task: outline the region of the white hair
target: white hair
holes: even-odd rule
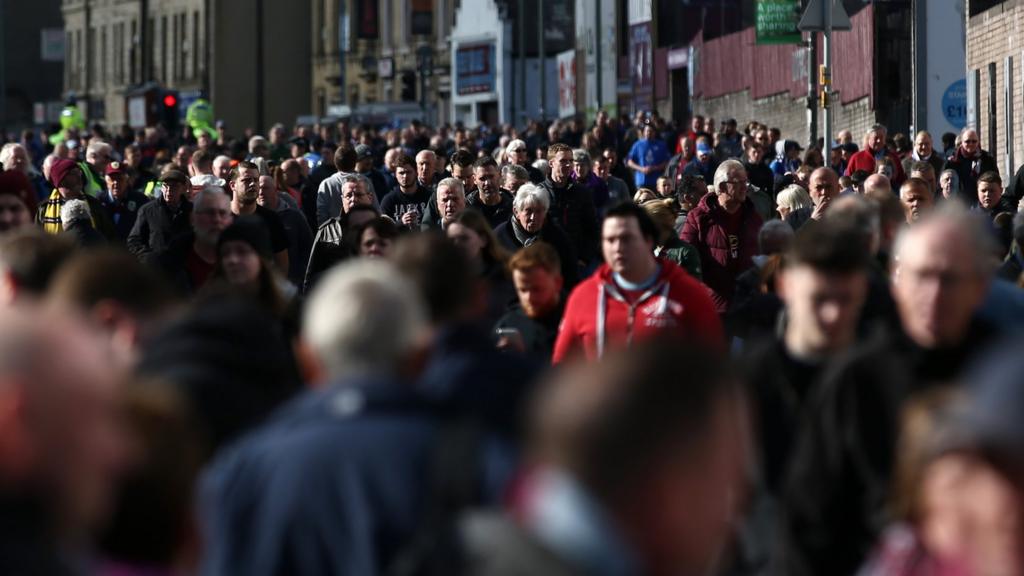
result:
[[[255,135],[250,138],[248,142],[248,149],[250,154],[255,153],[256,149],[261,146],[268,146],[268,143],[265,137],[259,135]]]
[[[514,139],[509,142],[505,148],[506,153],[510,153],[516,149],[521,148],[525,150],[528,148],[524,140],[518,139]]]
[[[230,164],[232,159],[226,155],[219,155],[213,160],[213,164],[216,165],[226,163]]]
[[[321,281],[311,295],[304,314],[303,335],[331,379],[370,374],[389,375],[394,373],[423,340],[427,329],[427,316],[420,295],[407,278],[398,272],[391,263],[377,260],[357,259],[338,266]]]
[[[515,196],[513,203],[513,209],[515,213],[518,213],[529,204],[535,204],[541,206],[546,214],[550,207],[550,197],[546,189],[535,184],[528,183],[520,187]]]
[[[87,146],[86,151],[86,159],[98,153],[105,153],[109,156],[113,150],[110,144],[102,141],[94,141]]]
[[[781,207],[785,207],[795,211],[796,210],[813,206],[813,202],[808,192],[802,187],[796,184],[793,184],[786,187],[778,193],[776,200],[777,205]]]
[[[61,221],[65,226],[78,221],[91,221],[91,213],[88,205],[86,201],[81,199],[73,199],[65,202],[61,208]]]
[[[742,163],[734,159],[728,159],[721,163],[716,170],[713,179],[713,185],[716,192],[720,187],[721,183],[726,182],[729,178],[729,173],[737,170],[741,171],[746,176],[746,170]]]
[[[449,177],[440,181],[436,186],[436,190],[440,191],[442,187],[455,192],[464,197],[465,197],[465,190],[463,182],[457,178]]]
[[[0,149],[0,165],[6,170],[11,170],[10,164],[16,150],[24,147],[19,143],[11,142],[3,145]]]

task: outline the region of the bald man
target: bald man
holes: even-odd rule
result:
[[[810,222],[822,220],[831,203],[840,194],[839,179],[838,174],[829,167],[821,167],[813,171],[808,181],[808,191],[814,203],[813,207],[802,208],[794,211],[787,216],[786,221],[797,231]]]

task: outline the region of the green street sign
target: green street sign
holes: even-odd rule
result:
[[[798,26],[801,11],[800,0],[757,0],[756,13],[756,44],[798,44],[803,41]]]

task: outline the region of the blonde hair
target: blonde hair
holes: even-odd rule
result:
[[[809,193],[803,187],[794,184],[788,186],[778,193],[776,200],[778,206],[788,208],[793,211],[804,208],[811,207],[813,203]]]

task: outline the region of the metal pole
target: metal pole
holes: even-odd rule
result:
[[[824,71],[823,78],[826,82],[822,82],[824,113],[822,133],[827,146],[833,137],[832,111],[831,52],[831,44],[833,8],[831,0],[823,1],[824,22],[823,43],[823,63]]]
[[[139,49],[140,53],[139,57],[140,73],[140,84],[144,84],[151,79],[151,66],[149,46],[152,41],[149,34],[148,25],[149,4],[148,0],[141,0],[139,5],[140,13],[140,18],[138,31],[139,35]]]
[[[538,18],[539,22],[538,31],[538,56],[540,84],[540,96],[539,115],[542,122],[546,120],[545,108],[546,98],[546,77],[545,54],[544,14],[544,0],[538,0]]]
[[[594,37],[595,47],[595,57],[594,59],[596,71],[596,89],[595,100],[598,110],[603,109],[603,96],[602,92],[603,80],[602,68],[603,58],[603,53],[602,46],[603,42],[602,27],[602,13],[605,0],[597,0],[596,5],[596,20]]]
[[[264,123],[264,43],[262,38],[264,29],[264,4],[263,0],[256,0],[255,13],[255,78],[256,92],[255,96],[256,118],[256,129],[257,133],[263,133]]]
[[[818,97],[817,92],[818,88],[817,83],[817,45],[815,32],[808,32],[809,39],[807,44],[808,94],[807,111],[808,123],[808,142],[812,144],[817,141],[818,127]]]
[[[6,95],[6,74],[5,65],[7,54],[4,48],[5,42],[4,25],[0,24],[0,140],[2,140],[7,127],[6,122],[6,106],[7,102]],[[5,8],[6,0],[0,0],[0,23],[6,23]]]
[[[527,123],[528,115],[526,100],[526,87],[527,83],[526,76],[525,20],[526,12],[525,0],[519,0],[516,23],[518,27],[519,35],[519,113],[523,120],[524,128]]]

